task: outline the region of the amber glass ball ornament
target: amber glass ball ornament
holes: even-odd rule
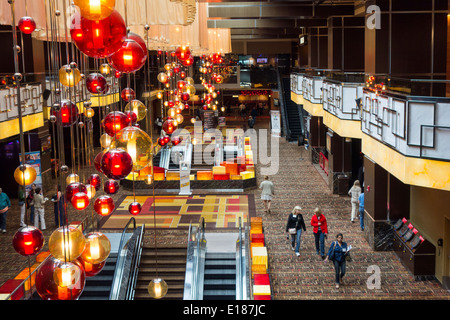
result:
[[[137,121],[141,121],[142,120],[146,117],[147,111],[145,104],[138,100],[133,100],[129,102],[128,102],[124,109],[125,113],[127,111],[131,111],[135,113],[137,117]]]
[[[85,238],[81,230],[77,228],[70,226],[63,226],[56,229],[52,234],[49,239],[49,243],[48,245],[50,253],[57,259],[63,261],[71,261],[77,258],[81,255],[84,250],[85,246]]]
[[[164,297],[167,293],[168,289],[167,283],[162,279],[160,278],[156,278],[151,281],[148,286],[148,292],[151,297],[155,299],[159,299]]]
[[[37,175],[35,168],[28,164],[23,164],[16,168],[14,172],[14,178],[17,183],[21,186],[26,185],[24,186],[29,185],[33,183],[36,179]]]
[[[35,254],[41,250],[45,242],[45,240],[42,231],[37,228],[33,226],[25,226],[17,230],[13,238],[13,246],[16,252],[23,256],[31,256]]]
[[[65,65],[59,69],[59,80],[62,85],[68,87],[72,87],[78,84],[81,80],[81,74],[78,68],[73,68],[68,65]]]
[[[93,232],[86,235],[86,246],[81,256],[81,258],[85,261],[95,265],[101,263],[107,259],[111,251],[111,245],[110,241],[107,236],[100,232]]]
[[[113,142],[114,148],[124,149],[131,157],[133,164],[133,170],[138,171],[142,169],[147,166],[149,161],[152,157],[152,151],[153,145],[150,136],[144,131],[134,126],[130,126],[125,128],[118,132]]]
[[[78,6],[82,17],[91,20],[102,20],[106,18],[111,15],[114,10],[115,6],[115,0],[74,0],[74,5]]]

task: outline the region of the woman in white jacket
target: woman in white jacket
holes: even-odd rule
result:
[[[355,181],[352,187],[348,192],[349,193],[347,194],[351,196],[351,203],[352,207],[351,216],[351,221],[353,224],[358,212],[359,195],[361,194],[361,189],[359,180],[355,180]]]

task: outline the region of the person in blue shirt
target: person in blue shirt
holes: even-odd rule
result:
[[[340,283],[342,279],[346,272],[346,255],[350,248],[348,247],[346,242],[343,242],[343,236],[340,232],[336,237],[336,241],[331,244],[328,252],[324,262],[327,262],[328,260],[332,260],[334,264],[335,272],[335,278],[336,288],[339,288]]]
[[[2,188],[0,188],[0,228],[4,234],[5,232],[6,234],[6,218],[8,210],[11,206],[11,203],[9,198],[6,194],[2,192]]]
[[[364,231],[364,192],[362,192],[359,197],[358,199],[359,201],[359,209],[360,225],[361,231]]]

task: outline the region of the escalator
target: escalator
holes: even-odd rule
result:
[[[236,300],[236,255],[234,252],[230,253],[224,252],[206,252],[205,260],[204,279],[203,300]]]
[[[194,229],[195,233],[189,232],[188,251],[186,267],[186,273],[183,300],[248,300],[250,284],[249,277],[248,249],[247,232],[240,227],[236,232],[206,232],[203,224],[198,229]]]
[[[290,77],[282,77],[282,89],[285,106],[288,130],[287,131],[287,141],[298,141],[300,137],[303,142],[302,134],[303,130],[302,128],[301,109],[297,104],[292,101],[290,96],[291,94],[290,87],[291,89],[290,82]]]
[[[93,277],[86,278],[85,286],[82,294],[79,298],[79,300],[109,300],[113,279],[117,261],[117,253],[111,253],[106,261],[105,265],[100,273]]]

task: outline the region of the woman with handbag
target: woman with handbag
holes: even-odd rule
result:
[[[301,207],[299,206],[295,206],[288,218],[286,228],[286,232],[288,233],[287,237],[289,240],[289,234],[291,237],[291,247],[295,252],[296,256],[300,256],[299,250],[300,248],[302,230],[306,231],[305,223],[302,214],[300,213]]]
[[[350,259],[350,255],[349,253],[351,246],[348,247],[346,242],[343,242],[343,236],[340,232],[336,237],[336,241],[333,242],[330,247],[324,262],[326,262],[329,260],[333,261],[335,270],[335,278],[336,288],[339,288],[339,286],[342,281],[342,279],[346,272],[346,260]]]

